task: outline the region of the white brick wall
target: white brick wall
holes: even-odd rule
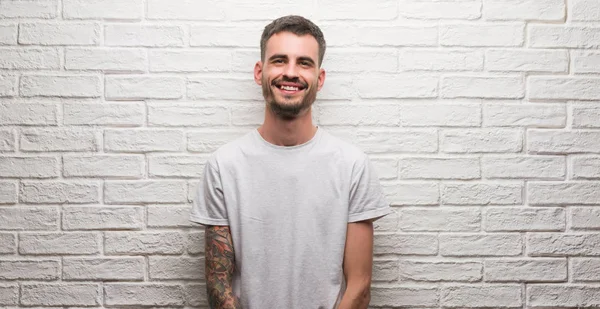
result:
[[[0,308],[118,308],[122,307],[207,308],[203,276],[203,230],[187,221],[194,190],[210,152],[261,123],[263,112],[262,94],[251,78],[262,29],[272,18],[293,13],[312,18],[324,31],[329,47],[323,64],[329,75],[313,112],[316,123],[359,146],[372,158],[395,213],[376,223],[374,275],[371,308],[600,308],[600,0],[315,0],[311,1],[169,0],[0,0]]]

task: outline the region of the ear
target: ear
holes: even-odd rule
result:
[[[260,61],[259,61],[255,64],[254,71],[254,78],[255,82],[259,85],[262,85],[262,69],[263,63]]]
[[[317,90],[320,91],[324,84],[325,79],[326,75],[326,73],[324,69],[320,68],[319,71],[318,82],[318,86]]]

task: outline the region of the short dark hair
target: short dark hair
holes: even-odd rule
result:
[[[318,63],[320,68],[322,63],[326,48],[326,44],[323,33],[318,26],[311,21],[301,16],[293,15],[289,15],[287,16],[281,17],[273,21],[265,27],[261,37],[260,45],[261,53],[261,61],[264,61],[266,46],[268,39],[275,34],[282,32],[290,32],[296,35],[300,36],[308,34],[314,37],[318,43],[319,47],[319,56]]]

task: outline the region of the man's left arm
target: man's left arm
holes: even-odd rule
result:
[[[346,281],[346,290],[337,309],[367,309],[370,301],[370,289],[372,273],[373,255],[373,224],[371,220],[348,223],[347,232],[343,263],[343,270]]]

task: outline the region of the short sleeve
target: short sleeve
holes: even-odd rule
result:
[[[204,225],[229,225],[220,174],[217,168],[213,167],[213,164],[210,159],[205,166],[204,173],[199,184],[196,189],[196,194],[190,215],[190,221]]]
[[[369,158],[365,155],[363,161],[357,163],[354,169],[351,183],[349,203],[349,213],[348,222],[356,222],[366,220],[376,220],[390,213],[391,209],[385,197],[376,172]]]

